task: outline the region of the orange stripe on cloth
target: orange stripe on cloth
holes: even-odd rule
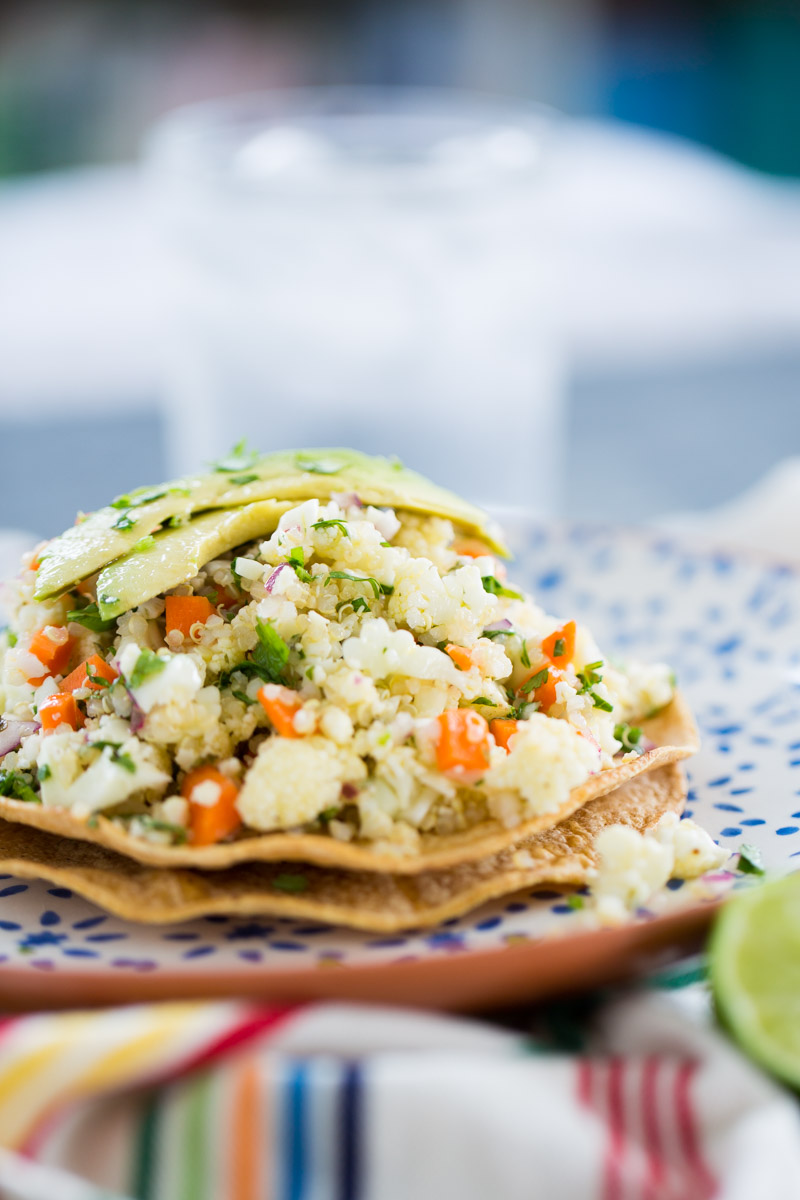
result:
[[[236,1076],[231,1127],[231,1187],[230,1200],[268,1200],[264,1162],[264,1147],[262,1133],[266,1098],[260,1086],[260,1074],[258,1064],[251,1060],[242,1063]]]

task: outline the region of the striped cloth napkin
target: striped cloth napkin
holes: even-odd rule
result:
[[[326,1003],[281,1009],[230,1003],[148,1005],[96,1012],[32,1015],[8,1019],[0,1029],[0,1190],[3,1200],[464,1200],[532,1200],[754,1200],[795,1200],[800,1194],[800,1117],[792,1099],[758,1073],[704,1021],[704,992],[699,984],[678,994],[642,990],[589,1011],[564,1002],[545,1011],[534,1036],[483,1023],[424,1013]],[[551,1049],[543,1035],[547,1027],[572,1044],[588,1029],[588,1039],[578,1054]]]

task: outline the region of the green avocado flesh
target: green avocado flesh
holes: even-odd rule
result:
[[[503,556],[508,554],[490,520],[482,511],[397,462],[345,449],[283,451],[259,457],[238,451],[206,475],[177,480],[156,487],[140,488],[88,517],[47,545],[37,575],[35,599],[44,600],[72,589],[77,583],[99,571],[98,605],[105,620],[117,616],[149,598],[190,579],[206,561],[250,539],[273,531],[282,512],[293,504],[315,497],[326,501],[333,493],[354,492],[365,503],[447,518]],[[155,544],[137,550],[137,544],[153,535]],[[173,518],[186,523],[173,528],[160,528]]]
[[[202,566],[219,555],[247,541],[270,534],[276,529],[281,516],[292,507],[292,502],[265,500],[229,510],[215,510],[195,518],[185,526],[166,530],[154,536],[152,545],[117,560],[101,571],[97,581],[98,610],[103,620],[109,620],[194,577]]]

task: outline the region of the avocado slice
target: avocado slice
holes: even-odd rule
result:
[[[98,609],[103,620],[110,620],[148,600],[192,578],[204,564],[236,546],[260,536],[266,536],[276,529],[281,516],[293,506],[291,501],[266,500],[225,511],[213,510],[193,519],[184,526],[165,530],[153,536],[151,544],[140,550],[135,550],[112,563],[100,573],[97,583]]]
[[[73,588],[79,581],[131,553],[138,542],[172,518],[189,516],[208,510],[234,509],[266,500],[298,502],[313,497],[325,499],[338,492],[356,492],[364,502],[447,518],[483,540],[500,555],[508,554],[493,523],[482,511],[395,461],[346,449],[283,451],[263,456],[251,455],[239,448],[207,475],[176,480],[154,488],[140,488],[92,515],[48,544],[36,578],[35,599],[43,600]]]

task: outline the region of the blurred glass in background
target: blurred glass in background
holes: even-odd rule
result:
[[[234,430],[258,447],[346,446],[400,457],[404,462],[478,498],[553,510],[562,472],[561,396],[555,332],[549,328],[548,293],[537,245],[533,199],[551,121],[532,110],[460,94],[407,89],[290,89],[181,110],[161,124],[150,143],[150,172],[170,266],[173,295],[164,344],[170,468],[180,474],[217,456]],[[530,468],[535,447],[547,447],[534,473]]]
[[[2,523],[49,534],[131,484],[162,478],[175,459],[170,440],[189,458],[204,454],[222,420],[235,441],[254,392],[269,388],[271,427],[314,405],[320,440],[383,442],[379,417],[397,412],[414,371],[417,402],[443,413],[484,403],[492,373],[492,420],[475,428],[472,446],[440,446],[441,465],[400,453],[460,487],[457,463],[477,448],[508,456],[505,472],[492,471],[497,500],[513,496],[572,515],[627,520],[723,502],[800,444],[800,8],[787,0],[665,0],[646,6],[626,0],[367,0],[181,4],[176,0],[8,0],[0,9],[0,414]],[[380,182],[369,201],[342,202],[321,163],[286,162],[269,180],[238,177],[224,199],[240,214],[228,242],[211,182],[171,169],[174,189],[158,203],[173,214],[171,245],[201,273],[196,292],[171,305],[172,278],[157,241],[137,162],[148,129],[176,107],[259,91],[345,85],[503,93],[514,110],[539,102],[565,113],[531,172],[500,171],[478,205],[474,178],[463,183],[457,204],[430,205],[422,222]],[[291,170],[325,176],[306,214],[286,202]],[[350,310],[338,288],[351,249],[363,246],[363,279],[348,277]],[[372,426],[347,414],[367,403]],[[560,459],[559,414],[566,420],[566,454]],[[562,350],[567,389],[557,387]],[[483,214],[466,236],[467,213]],[[259,216],[243,197],[259,193]],[[358,361],[350,353],[364,328]],[[306,217],[314,238],[300,236]]]

